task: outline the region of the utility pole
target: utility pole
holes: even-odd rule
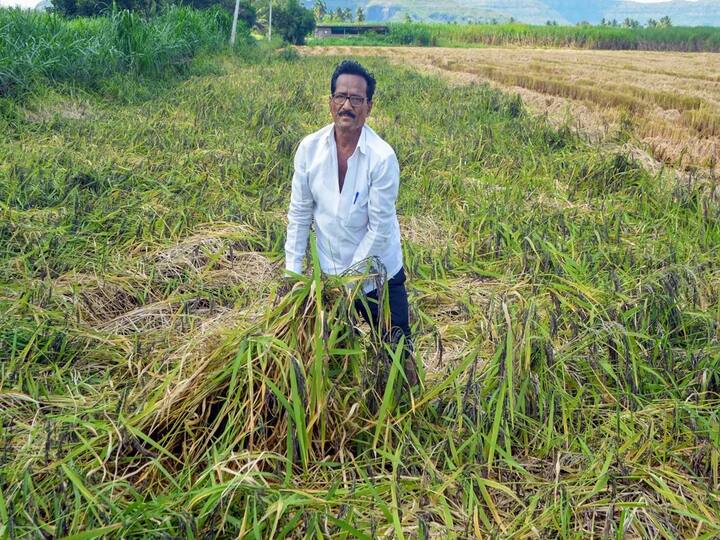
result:
[[[235,45],[236,39],[237,22],[239,15],[239,6],[240,0],[236,0],[235,5],[232,25],[230,41],[231,45]]]
[[[270,0],[269,3],[269,25],[268,40],[271,41],[272,37],[272,0]]]

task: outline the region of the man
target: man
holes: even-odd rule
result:
[[[314,219],[320,265],[325,273],[338,275],[373,256],[379,258],[390,278],[387,283],[392,329],[398,328],[409,341],[408,305],[398,223],[395,207],[399,186],[399,164],[393,149],[364,122],[371,112],[376,82],[373,76],[356,61],[344,61],[337,66],[331,78],[330,111],[333,123],[304,138],[300,144],[295,156],[285,249],[287,271],[301,273],[311,224]],[[369,300],[355,304],[367,321],[378,327],[378,292],[372,284],[367,283],[362,287]],[[414,367],[408,365],[405,370],[411,384],[417,383]]]

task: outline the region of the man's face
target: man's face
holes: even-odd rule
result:
[[[330,108],[333,120],[337,130],[352,132],[361,129],[372,108],[372,102],[365,100],[359,105],[353,106],[350,99],[345,99],[343,104],[337,104],[331,96],[330,101]],[[358,75],[343,74],[338,77],[334,94],[336,96],[340,95],[345,96],[367,98],[367,83],[363,77]]]

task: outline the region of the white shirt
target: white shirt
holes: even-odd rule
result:
[[[287,270],[300,274],[306,251],[311,223],[314,219],[320,266],[325,273],[335,275],[340,274],[351,266],[371,256],[378,256],[385,266],[388,279],[401,270],[403,264],[400,237],[400,230],[395,207],[399,186],[399,164],[393,149],[368,126],[364,124],[356,149],[348,161],[343,190],[339,191],[337,151],[334,134],[334,125],[330,124],[302,140],[295,155],[285,251],[285,265]],[[368,282],[363,288],[365,292],[373,291],[374,286]]]

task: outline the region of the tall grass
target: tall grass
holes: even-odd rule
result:
[[[0,9],[0,96],[25,93],[42,83],[72,83],[96,89],[102,81],[116,74],[129,72],[138,76],[156,78],[171,74],[184,72],[193,58],[202,51],[216,51],[224,47],[228,39],[230,23],[227,13],[221,10],[198,11],[182,7],[170,9],[156,18],[144,19],[130,11],[118,11],[106,17],[68,19],[49,13],[16,9]]]
[[[222,77],[196,77],[140,105],[123,105],[85,96],[90,114],[80,119],[51,113],[46,103],[27,103],[31,114],[2,127],[11,135],[0,141],[0,536],[20,537],[345,538],[445,538],[716,537],[720,532],[720,310],[720,205],[713,187],[702,183],[666,184],[623,154],[611,153],[527,116],[518,100],[480,86],[455,87],[375,59],[366,61],[379,80],[371,124],[396,148],[402,169],[400,215],[417,356],[424,367],[422,392],[405,387],[397,349],[380,344],[353,314],[348,279],[323,277],[315,259],[285,297],[278,290],[293,151],[302,136],[327,121],[329,59],[292,59],[241,68],[231,56]]]
[[[501,46],[510,45],[541,47],[569,47],[593,49],[681,51],[690,52],[720,52],[720,29],[709,27],[639,28],[635,29],[597,26],[539,26],[516,23],[508,24],[477,24],[467,25],[445,24],[396,23],[389,25],[390,31],[387,36],[375,35],[313,40],[313,44],[347,43],[351,42],[366,45],[404,45],[461,47],[471,45]]]

